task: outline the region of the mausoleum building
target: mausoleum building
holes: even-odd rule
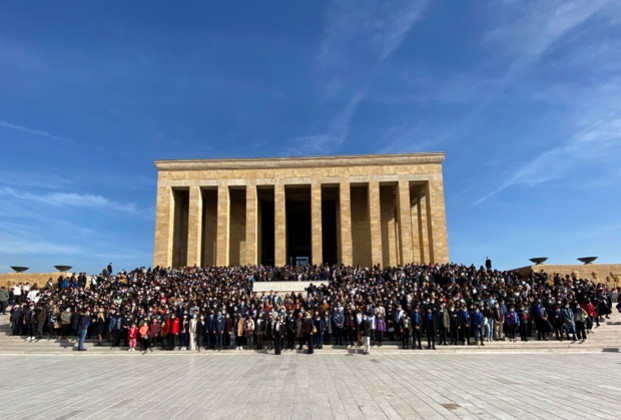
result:
[[[218,265],[267,265],[341,263],[347,265],[403,265],[409,263],[445,263],[449,261],[442,168],[444,153],[241,159],[162,160],[155,162],[158,173],[154,265],[169,267]]]

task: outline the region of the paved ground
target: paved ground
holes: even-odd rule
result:
[[[285,354],[281,356],[240,352],[241,353],[184,355],[172,354],[91,355],[87,354],[0,356],[0,418],[93,419],[153,419],[157,418],[194,419],[206,418],[221,419],[382,419],[505,418],[542,419],[619,418],[619,399],[621,395],[621,355],[617,353],[566,354],[382,354],[369,356],[334,354]]]

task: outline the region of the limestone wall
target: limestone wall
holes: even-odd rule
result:
[[[621,286],[621,264],[591,264],[585,265],[581,264],[571,265],[552,265],[542,264],[523,267],[517,270],[523,275],[527,275],[533,271],[538,272],[545,271],[552,280],[556,272],[563,277],[567,275],[574,275],[579,278],[587,278],[596,283],[605,283],[610,287],[617,287]]]
[[[39,287],[43,287],[51,276],[55,283],[58,278],[63,273],[55,272],[53,273],[16,273],[0,274],[0,286],[4,286],[9,287],[16,283],[21,283],[23,284],[27,282],[31,285],[37,283]]]

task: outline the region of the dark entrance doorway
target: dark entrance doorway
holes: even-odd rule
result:
[[[294,265],[297,258],[304,257],[311,258],[311,216],[310,193],[310,186],[287,186],[285,191],[286,201],[287,260],[289,264]]]
[[[260,264],[273,266],[275,255],[275,226],[274,187],[260,187],[257,192],[259,205],[258,242],[259,249],[258,250]]]

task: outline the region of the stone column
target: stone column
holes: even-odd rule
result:
[[[202,224],[203,214],[203,206],[202,193],[199,186],[191,186],[189,189],[189,204],[188,227],[188,241],[187,266],[201,265],[202,247],[202,234],[203,228]]]
[[[274,189],[274,205],[275,227],[275,245],[274,262],[275,266],[282,266],[287,263],[286,258],[286,208],[285,185],[281,184],[275,184]]]
[[[442,179],[436,180],[429,180],[426,186],[425,190],[427,214],[428,232],[429,239],[430,259],[431,263],[449,263],[447,230],[446,223],[446,215],[443,185]]]
[[[418,221],[418,229],[420,253],[420,262],[426,264],[431,262],[429,238],[429,226],[426,196],[424,193],[426,186],[417,191],[416,202]]]
[[[174,201],[172,195],[172,189],[168,186],[158,185],[157,191],[156,214],[155,238],[154,259],[153,266],[168,267],[172,267],[172,257],[174,218]]]
[[[224,184],[218,186],[217,218],[217,238],[216,261],[216,266],[228,266],[229,262],[229,230],[230,208],[229,190],[228,185]]]
[[[398,183],[398,205],[399,227],[400,259],[400,263],[403,265],[414,262],[413,252],[411,208],[410,188],[408,180],[400,180]]]
[[[373,181],[368,184],[368,194],[369,216],[371,240],[371,257],[373,265],[382,264],[383,257],[382,246],[381,223],[381,216],[380,191],[379,182]]]
[[[257,265],[258,261],[257,243],[258,237],[258,213],[257,190],[257,186],[253,184],[246,186],[246,252],[245,258],[241,264]]]
[[[339,190],[340,198],[339,200],[340,204],[340,263],[346,265],[352,265],[353,259],[352,233],[351,218],[351,191],[349,181],[340,182]]]
[[[322,185],[316,183],[311,185],[311,250],[311,263],[314,265],[319,265],[323,264],[323,252],[322,229]]]

